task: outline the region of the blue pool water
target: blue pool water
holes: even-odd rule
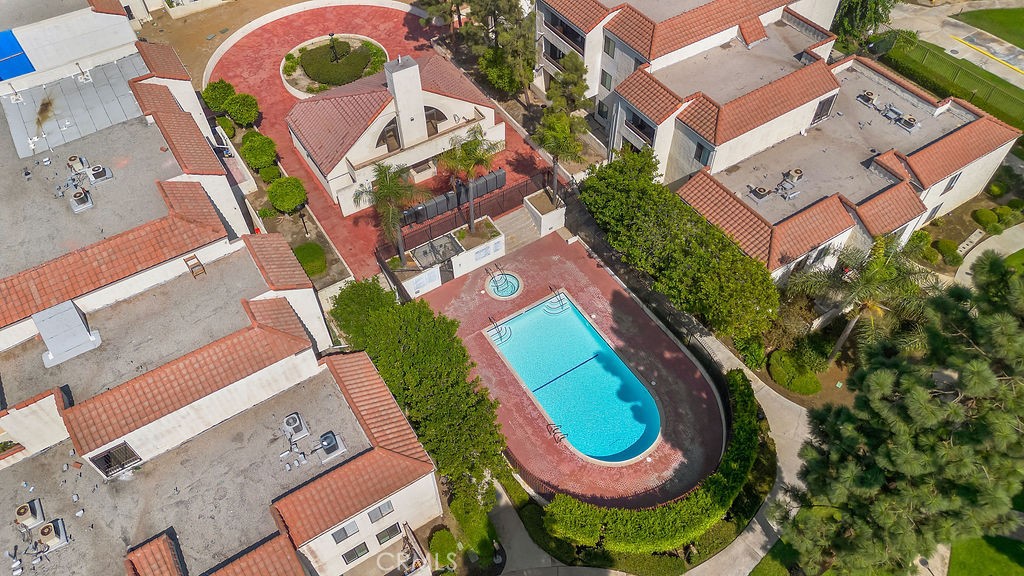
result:
[[[566,440],[581,453],[598,460],[609,462],[622,462],[639,456],[656,441],[660,430],[660,414],[653,397],[568,297],[557,295],[490,330],[488,334],[550,418],[567,436]]]

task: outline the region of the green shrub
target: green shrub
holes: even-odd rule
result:
[[[917,230],[912,233],[905,246],[904,249],[908,254],[915,255],[920,255],[921,252],[931,244],[932,238],[929,232],[923,229],[921,230]]]
[[[944,226],[945,222],[945,221],[944,217],[936,217],[931,221],[931,225],[938,227],[940,227]]]
[[[282,71],[285,76],[291,76],[297,71],[299,64],[298,60],[294,56],[293,54],[289,53],[286,57],[282,67]]]
[[[325,251],[321,245],[315,242],[308,242],[295,247],[293,251],[297,259],[308,276],[312,278],[321,275],[326,272],[327,268]]]
[[[236,131],[234,123],[230,119],[226,117],[221,116],[216,118],[216,122],[218,126],[222,128],[228,139],[233,139]]]
[[[302,206],[306,202],[307,196],[302,181],[294,177],[284,177],[275,181],[268,186],[267,192],[269,200],[274,207],[281,212],[286,213],[292,213]]]
[[[374,54],[368,47],[361,46],[353,51],[347,42],[337,40],[336,45],[339,59],[332,62],[333,56],[329,44],[310,49],[300,55],[299,61],[306,75],[312,80],[322,85],[339,86],[349,83],[363,76],[368,67]]]
[[[447,529],[442,529],[435,532],[430,536],[429,547],[430,553],[435,562],[434,568],[438,569],[444,566],[450,566],[454,564],[457,557],[458,550],[456,540],[453,534]]]
[[[1015,198],[1008,201],[1007,205],[1012,209],[1019,212],[1024,211],[1024,199],[1019,198]]]
[[[276,143],[270,138],[256,131],[252,130],[243,135],[242,143],[239,153],[243,160],[254,170],[260,170],[274,164],[277,158],[276,149]]]
[[[920,257],[925,261],[931,264],[937,264],[941,259],[941,255],[936,249],[931,246],[927,246],[922,249],[920,253]]]
[[[946,265],[953,266],[958,266],[963,262],[963,258],[957,251],[958,245],[953,241],[946,239],[939,239],[934,242],[933,246],[941,256]]]
[[[478,61],[479,69],[489,84],[496,89],[506,94],[515,94],[522,90],[523,86],[521,81],[514,74],[513,64],[509,62],[506,53],[501,48],[493,47],[487,49]]]
[[[984,227],[985,232],[990,235],[999,235],[1003,233],[1005,229],[1003,225],[999,223],[994,223],[988,225]]]
[[[996,198],[1002,197],[1006,192],[1006,188],[1004,184],[1000,182],[993,181],[989,185],[986,191],[991,197]]]
[[[370,54],[370,59],[364,71],[363,76],[369,76],[375,74],[381,71],[387,60],[387,54],[382,48],[373,42],[363,40],[361,44],[362,49],[367,50]]]
[[[796,393],[806,395],[815,394],[821,390],[821,385],[814,373],[802,368],[789,352],[780,350],[772,353],[768,362],[769,374],[776,383]]]
[[[972,217],[980,226],[985,227],[1000,221],[998,217],[991,209],[976,209],[972,213]]]
[[[259,110],[258,103],[255,97],[248,94],[240,93],[232,96],[225,101],[224,105],[225,111],[231,119],[241,126],[250,126],[255,123],[259,115]]]
[[[738,339],[733,343],[740,354],[744,363],[753,370],[760,370],[764,368],[767,362],[767,358],[763,341],[760,337],[755,336],[747,339]]]
[[[464,497],[457,497],[451,501],[449,508],[457,523],[458,540],[462,542],[465,547],[474,550],[479,557],[478,565],[483,567],[490,566],[493,562],[494,548],[493,543],[497,538],[496,530],[485,509],[477,502]]]
[[[758,407],[749,381],[741,370],[731,370],[726,376],[732,415],[732,436],[717,471],[706,479],[701,486],[680,500],[650,509],[637,510],[601,507],[581,502],[570,496],[558,494],[545,510],[545,525],[553,535],[561,536],[578,545],[593,545],[603,533],[602,543],[606,552],[645,555],[678,549],[702,535],[724,516],[748,479],[759,449]]]
[[[272,165],[261,168],[258,172],[261,179],[265,184],[269,184],[282,177],[281,169],[276,165]]]
[[[257,214],[259,218],[264,220],[277,217],[281,214],[275,209],[273,208],[261,208],[257,210]]]
[[[797,342],[791,354],[798,367],[807,372],[817,373],[824,372],[828,367],[828,357],[832,350],[832,343],[825,338],[819,333],[812,333]]]
[[[225,102],[236,93],[233,86],[225,80],[221,79],[206,86],[202,92],[202,97],[207,106],[214,112],[225,112]]]
[[[1018,211],[1007,205],[1008,206],[999,206],[993,211],[998,218],[999,223],[1005,228],[1011,227],[1021,221],[1021,215]]]

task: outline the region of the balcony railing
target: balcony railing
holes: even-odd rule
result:
[[[624,123],[633,133],[649,145],[653,144],[654,130],[646,127],[652,133],[649,135],[647,134],[644,127],[639,126],[627,119]]]
[[[555,33],[555,35],[563,40],[581,56],[583,56],[584,51],[584,47],[571,39],[569,35],[565,33],[565,27],[557,26],[545,20],[545,25],[547,29]],[[574,35],[575,31],[573,31]]]
[[[558,59],[557,59],[548,53],[546,51],[543,55],[545,60],[553,66],[559,71],[564,71],[564,67],[560,63]]]

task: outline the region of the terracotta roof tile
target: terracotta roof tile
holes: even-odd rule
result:
[[[277,535],[235,559],[214,572],[209,576],[305,576],[304,571],[293,548],[287,537],[283,535]]]
[[[78,454],[84,455],[277,362],[311,347],[309,340],[277,329],[268,329],[255,322],[253,326],[240,330],[65,410],[65,421]],[[285,299],[273,299],[283,301],[283,306],[270,300],[259,301],[258,308],[277,305],[275,312],[280,312],[287,303]]]
[[[203,227],[217,233],[223,232],[224,226],[217,212],[213,209],[206,191],[200,183],[188,181],[163,181],[157,183],[158,188],[164,198],[169,210],[169,214],[187,222]]]
[[[147,77],[139,77],[129,81],[129,85],[144,115],[152,115],[158,112],[182,112],[181,107],[168,88],[160,84],[149,83],[145,81]]]
[[[279,515],[296,546],[300,546],[331,529],[339,524],[432,472],[433,465],[378,447],[365,452],[347,461],[277,500],[272,505]]]
[[[928,188],[975,161],[1021,136],[1020,131],[994,119],[986,114],[915,152],[908,155],[908,164],[923,187]]]
[[[201,175],[225,175],[226,171],[192,117],[189,113],[180,111],[176,112],[158,112],[153,115],[159,128],[182,169],[186,174]]]
[[[453,64],[438,54],[432,54],[415,58],[420,68],[421,82],[422,88],[426,91],[491,108],[495,106],[472,81]]]
[[[544,0],[544,3],[551,7],[565,19],[588,34],[612,11],[596,0]]]
[[[59,303],[70,300],[223,238],[227,235],[209,198],[196,196],[175,186],[172,197],[160,190],[169,209],[169,215],[72,252],[27,270],[0,280],[0,326],[6,326]],[[177,203],[185,197],[189,198],[187,202]],[[196,214],[205,214],[201,219]]]
[[[795,260],[854,226],[855,222],[847,211],[838,194],[822,199],[792,215],[774,226],[771,249],[768,264],[769,270],[775,270]]]
[[[678,119],[695,131],[700,136],[710,143],[717,144],[717,127],[721,106],[713,100],[701,93],[697,93],[689,99],[689,104],[678,114]]]
[[[328,356],[325,361],[372,445],[392,451],[426,463],[431,463],[430,459],[378,371],[365,352]]]
[[[88,0],[93,12],[114,15],[127,16],[120,0]]]
[[[641,55],[650,60],[656,58],[653,54],[652,44],[654,40],[657,24],[632,6],[626,5],[605,25],[605,30],[613,34]]]
[[[874,237],[887,234],[901,227],[925,212],[926,208],[918,195],[910,184],[906,180],[888,188],[863,201],[854,207],[855,211],[869,233]]]
[[[137,41],[135,44],[149,71],[155,76],[168,79],[191,81],[191,78],[175,51],[170,45],[166,44]],[[108,0],[116,3],[120,9],[120,0]]]
[[[179,563],[175,547],[169,536],[165,533],[133,549],[127,553],[125,563],[127,576],[185,576]]]
[[[270,288],[274,290],[283,290],[313,288],[312,283],[297,260],[291,248],[283,236],[275,233],[271,234],[246,235],[242,237],[255,263]]]
[[[659,125],[674,114],[679,108],[683,100],[644,69],[637,69],[615,88],[616,92],[643,114]]]
[[[748,256],[767,263],[771,246],[772,226],[734,194],[703,170],[698,172],[677,191],[678,195],[711,223],[721,229],[736,242]]]
[[[873,162],[894,176],[901,179],[909,179],[910,175],[905,157],[894,149],[891,149],[876,156],[873,160]]]
[[[268,299],[253,300],[246,303],[254,325],[273,329],[296,338],[296,344],[309,345],[309,339],[304,326],[286,298],[266,298]]]
[[[739,25],[739,30],[741,38],[748,47],[757,42],[767,39],[767,34],[760,18],[756,16],[743,21]]]

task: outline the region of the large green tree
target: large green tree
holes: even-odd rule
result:
[[[562,70],[551,79],[546,95],[547,99],[551,102],[551,108],[571,114],[580,110],[590,110],[593,106],[593,102],[584,96],[588,86],[586,78],[587,69],[583,59],[572,50],[561,59]]]
[[[559,200],[559,174],[560,162],[564,160],[579,162],[583,160],[583,144],[581,138],[586,129],[586,123],[582,118],[570,114],[563,110],[556,110],[552,108],[545,111],[540,123],[533,135],[534,142],[552,156],[552,179],[551,186],[553,203],[558,206]]]
[[[700,317],[716,332],[736,338],[759,337],[770,328],[779,308],[779,295],[765,265],[747,256],[719,229],[713,226],[659,181],[658,163],[649,147],[637,152],[622,150],[613,162],[591,169],[581,186],[580,198],[604,231],[610,246],[622,254],[625,262],[652,277],[654,289],[666,295],[677,307]]]
[[[428,17],[421,20],[421,25],[425,26],[438,20],[444,24],[449,26],[449,35],[454,36],[456,21],[461,27],[462,21],[461,7],[463,3],[462,0],[419,0],[417,5],[427,13]]]
[[[833,23],[833,29],[838,36],[856,42],[862,41],[870,34],[889,21],[890,13],[897,0],[840,0]]]
[[[372,184],[360,187],[355,194],[356,204],[368,203],[373,205],[378,215],[383,234],[390,241],[396,245],[400,261],[404,263],[406,259],[404,241],[401,230],[402,211],[417,201],[430,197],[429,193],[416,185],[412,180],[410,167],[403,165],[391,165],[384,163],[376,163],[373,168],[373,179]]]
[[[479,57],[478,64],[484,76],[493,87],[510,95],[525,91],[532,80],[537,54],[535,42],[535,12],[524,13],[520,0],[468,0],[468,5],[473,18],[459,29],[470,51]]]
[[[457,332],[459,322],[441,315],[435,315],[427,303],[421,300],[400,304],[373,279],[347,285],[335,299],[331,314],[353,348],[365,350],[373,361],[447,483],[454,497],[464,504],[472,503],[489,510],[495,496],[489,478],[503,463],[504,438],[496,421],[497,403],[491,399],[478,378],[471,377],[473,364]]]
[[[807,490],[793,492],[800,510],[783,536],[799,553],[802,567],[812,574],[829,567],[837,574],[904,574],[912,570],[915,557],[930,556],[937,544],[1004,531],[1012,527],[1011,500],[1024,479],[1024,446],[1019,439],[1024,427],[1024,288],[1016,274],[1007,274],[999,257],[989,256],[974,266],[977,288],[949,287],[928,299],[925,318],[916,328],[922,335],[920,349],[903,347],[895,336],[878,342],[862,355],[862,363],[849,384],[859,392],[853,407],[831,406],[811,412],[811,437],[800,453],[806,463],[801,473]]]

